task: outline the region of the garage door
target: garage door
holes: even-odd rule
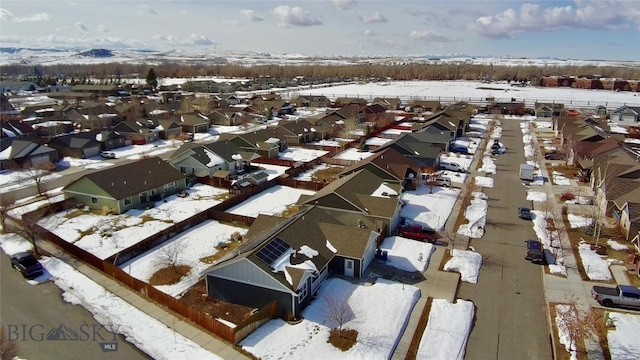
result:
[[[100,154],[100,149],[101,148],[98,146],[93,147],[84,149],[83,153],[85,158],[89,158],[97,156]]]

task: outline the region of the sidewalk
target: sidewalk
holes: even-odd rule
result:
[[[444,299],[452,303],[454,302],[460,278],[460,274],[456,272],[449,272],[438,270],[445,254],[446,250],[450,246],[436,246],[436,249],[430,258],[427,270],[423,273],[425,280],[413,285],[420,289],[421,295],[411,312],[410,317],[405,330],[395,349],[391,359],[398,360],[405,360],[412,340],[417,328],[419,320],[424,310],[428,297],[435,298]],[[445,231],[452,233],[457,217],[461,210],[461,197],[457,198],[450,215],[445,224]],[[463,236],[458,236],[454,245],[456,249],[461,249],[466,250],[468,245],[469,239]],[[475,156],[471,166],[473,168],[476,161]]]
[[[143,312],[163,323],[168,327],[204,348],[214,354],[226,360],[242,360],[250,358],[236,349],[230,344],[191,324],[177,315],[161,307],[155,303],[141,296],[134,291],[124,286],[95,269],[74,258],[70,258],[68,254],[64,253],[54,245],[42,240],[39,244],[40,248],[54,256],[62,259],[78,271],[109,291]]]
[[[567,277],[544,273],[543,278],[546,302],[549,307],[553,303],[575,300],[578,308],[586,310],[590,308],[593,301],[591,298],[591,288],[595,284],[587,281],[583,281],[579,272],[577,262],[572,251],[567,251],[564,255],[564,264],[567,270]],[[555,220],[560,219],[560,221],[554,221],[555,226],[561,243],[563,248],[571,249],[572,247],[564,222],[562,220],[562,205],[557,202],[555,194],[556,190],[546,168],[543,161],[540,168],[542,175],[548,180],[541,186],[535,186],[531,188],[546,192],[547,196],[547,202]],[[588,340],[584,344],[590,360],[600,359],[604,359],[604,355],[600,347],[599,343]],[[551,334],[554,321],[550,316],[550,312],[547,311],[548,320]],[[554,335],[552,338],[553,348],[556,349],[563,345],[556,343],[557,339]],[[575,190],[574,186],[566,188],[562,187],[560,191],[571,190]],[[534,203],[535,206],[545,206],[541,203]]]

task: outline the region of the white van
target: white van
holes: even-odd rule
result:
[[[441,169],[458,172],[466,172],[466,170],[456,163],[452,163],[442,162],[439,165],[439,169]]]

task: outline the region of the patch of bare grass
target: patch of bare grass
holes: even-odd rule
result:
[[[343,351],[347,351],[356,344],[357,340],[358,331],[353,329],[344,329],[340,330],[336,329],[331,329],[329,337],[327,342],[331,344],[335,347]]]
[[[172,266],[165,267],[155,272],[149,280],[149,284],[156,286],[157,285],[169,285],[177,283],[184,276],[190,272],[191,267],[187,265],[176,265],[175,268]]]
[[[228,253],[234,250],[243,243],[239,241],[235,241],[218,245],[216,248],[218,251],[214,254],[209,256],[203,257],[199,259],[202,263],[212,264],[221,258]]]
[[[313,180],[317,182],[327,182],[327,183],[331,182],[337,178],[339,173],[341,173],[344,169],[344,167],[330,167],[328,168],[319,170],[313,173]]]

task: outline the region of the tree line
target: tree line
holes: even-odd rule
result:
[[[394,64],[322,65],[269,65],[249,66],[229,64],[184,64],[164,62],[152,66],[158,78],[167,77],[181,78],[214,76],[234,78],[253,78],[269,77],[279,79],[291,79],[297,77],[334,79],[423,80],[461,80],[530,81],[549,75],[571,76],[598,75],[609,78],[640,79],[640,67],[594,66],[514,66],[483,64],[464,64],[442,63],[431,64],[417,63]],[[123,79],[136,78],[144,79],[150,68],[148,64],[106,63],[102,64],[79,65],[73,64],[39,65],[35,66],[15,64],[2,66],[2,77],[34,81],[43,85],[70,85],[86,83],[87,79],[100,79],[104,83],[120,83]]]

